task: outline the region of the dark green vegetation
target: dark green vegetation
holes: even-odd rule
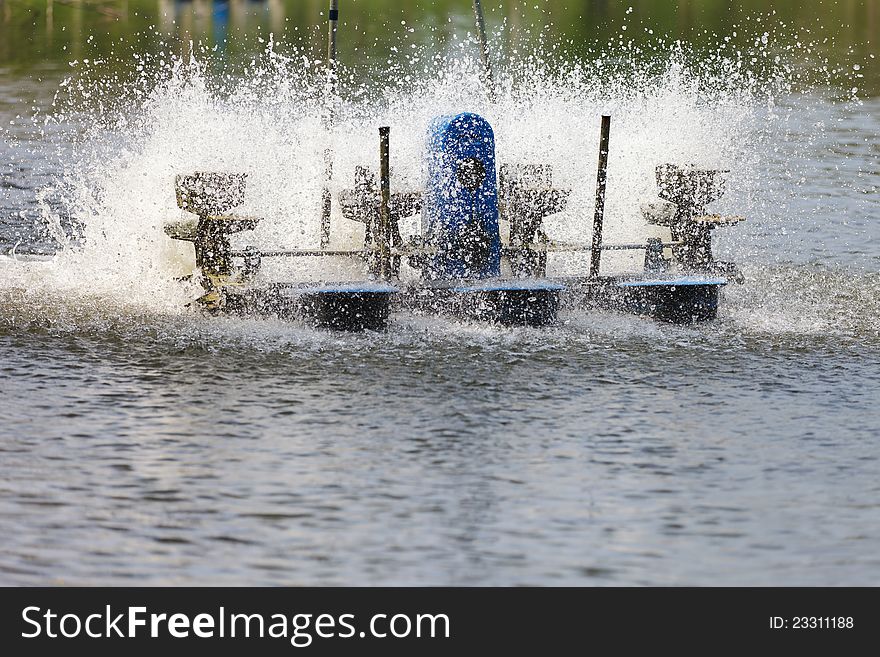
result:
[[[876,69],[878,49],[875,35],[880,34],[880,0],[682,0],[663,2],[640,0],[492,0],[486,3],[487,19],[501,57],[514,57],[525,49],[546,49],[549,57],[583,56],[587,49],[622,39],[651,46],[660,36],[685,40],[697,50],[713,50],[728,37],[736,50],[755,47],[755,40],[769,32],[769,50],[793,47],[807,77],[813,61],[819,81],[824,77],[822,66],[846,71],[847,75],[831,75],[832,82],[849,90],[854,83],[863,95],[880,94],[880,77]],[[167,48],[183,53],[191,41],[222,50],[232,59],[242,60],[263,49],[270,32],[276,41],[301,45],[317,58],[322,56],[327,0],[231,0],[227,2],[209,0],[0,0],[0,65],[12,72],[30,73],[44,65],[60,65],[73,60],[129,55],[132,51],[156,53]],[[343,34],[340,45],[340,59],[375,74],[388,59],[403,58],[416,47],[427,46],[427,52],[442,52],[471,29],[470,0],[344,0],[342,4]],[[563,44],[568,52],[552,49],[550,44]]]

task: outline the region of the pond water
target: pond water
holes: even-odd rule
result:
[[[378,0],[343,0],[340,100],[333,134],[324,129],[320,2],[1,2],[0,10],[0,352],[0,584],[387,585],[878,585],[880,576],[880,104],[875,42],[880,2],[635,2],[486,2],[500,96],[491,104],[481,82],[468,0],[416,1],[394,11]],[[187,306],[196,290],[178,281],[161,225],[179,216],[173,193],[174,174],[208,167],[250,173],[246,210],[265,219],[249,240],[260,246],[311,247],[315,245],[324,148],[334,151],[334,192],[348,185],[354,166],[375,157],[376,127],[393,126],[395,185],[418,186],[425,126],[436,115],[465,109],[485,114],[497,131],[499,160],[551,162],[558,185],[572,189],[570,210],[548,221],[548,231],[565,239],[589,233],[600,113],[613,114],[608,206],[609,240],[645,239],[638,205],[656,197],[652,167],[667,160],[729,168],[728,195],[713,208],[746,216],[745,224],[718,233],[718,255],[742,264],[746,282],[726,288],[718,321],[694,327],[670,326],[631,316],[570,310],[550,329],[509,329],[401,314],[384,334],[342,335],[273,320],[206,317]],[[329,277],[338,265],[311,264],[283,276]],[[348,245],[358,234],[334,215],[334,240]],[[633,265],[623,257],[607,264],[622,270]]]

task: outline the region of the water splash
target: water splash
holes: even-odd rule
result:
[[[544,162],[553,164],[557,186],[573,189],[568,211],[547,220],[550,238],[587,243],[593,202],[599,114],[614,115],[607,210],[607,241],[641,241],[658,233],[641,219],[638,205],[656,198],[653,167],[667,161],[730,169],[731,190],[718,209],[748,216],[754,229],[745,237],[725,236],[721,249],[741,261],[757,255],[760,234],[787,191],[766,189],[766,163],[781,153],[804,152],[825,133],[821,129],[802,147],[785,144],[794,107],[779,100],[789,98],[804,75],[799,59],[807,45],[779,35],[782,28],[758,34],[752,51],[735,51],[723,36],[712,53],[697,53],[685,43],[658,38],[641,46],[620,36],[587,54],[567,52],[570,46],[553,44],[551,58],[527,51],[501,68],[498,102],[487,100],[472,43],[461,43],[440,54],[420,47],[390,62],[384,78],[363,82],[354,69],[340,69],[343,91],[334,108],[335,125],[327,131],[326,79],[322,66],[299,47],[269,42],[261,55],[234,71],[213,52],[197,46],[191,55],[179,56],[168,50],[131,57],[125,73],[108,74],[103,60],[79,64],[78,74],[64,82],[47,125],[76,127],[82,131],[65,157],[64,172],[58,184],[41,192],[41,209],[61,247],[53,264],[6,267],[2,287],[34,297],[71,299],[101,316],[149,312],[193,321],[197,314],[185,305],[199,293],[196,285],[177,280],[186,270],[187,253],[163,234],[163,224],[182,215],[174,200],[173,179],[179,173],[203,170],[241,171],[249,174],[248,199],[240,211],[264,218],[257,231],[236,239],[261,248],[313,248],[319,243],[318,222],[324,149],[334,150],[333,196],[351,184],[355,165],[376,165],[376,127],[389,124],[393,131],[393,185],[398,189],[420,188],[425,128],[434,116],[461,111],[481,112],[495,127],[499,162]],[[736,300],[727,320],[760,331],[793,330],[807,332],[835,330],[834,322],[803,320],[802,305],[803,273],[753,268],[757,280],[730,295]],[[365,274],[356,262],[326,259],[267,265],[265,276],[297,280],[359,278]],[[343,220],[336,209],[332,222],[334,248],[355,247],[362,238],[363,226]],[[766,295],[756,303],[751,295],[774,287],[783,276],[792,302],[770,309]],[[580,273],[586,268],[584,258],[560,255],[550,261],[550,273]],[[610,271],[639,269],[635,256],[617,255],[607,259]],[[821,295],[828,280],[807,276],[812,292]],[[417,217],[401,226],[405,236],[419,230]],[[65,216],[75,217],[78,232],[64,231]],[[880,316],[869,300],[861,306]],[[875,279],[861,282],[876,290]]]

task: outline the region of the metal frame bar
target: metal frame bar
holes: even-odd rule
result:
[[[390,162],[390,138],[391,128],[386,126],[379,129],[380,141],[380,187],[381,197],[379,219],[376,234],[376,241],[379,253],[378,272],[379,279],[389,280],[392,274],[391,255],[392,225],[391,213]]]
[[[230,257],[243,258],[253,256],[268,257],[362,257],[373,256],[379,253],[379,249],[362,249],[358,250],[284,250],[262,251],[256,250],[234,251],[230,252]],[[590,247],[572,247],[548,248],[541,245],[536,248],[528,247],[502,247],[503,254],[525,251],[555,253],[585,253],[593,251]],[[395,256],[430,255],[436,253],[436,248],[390,248],[390,255]],[[604,250],[645,250],[650,245],[644,244],[607,244],[600,247]],[[674,241],[661,243],[663,248],[670,248],[682,244]]]
[[[493,70],[491,60],[491,55],[487,37],[484,15],[481,0],[473,0],[473,5],[477,31],[485,77],[485,81],[487,92],[490,102],[495,103],[497,98]]]
[[[607,173],[611,116],[603,115],[601,121],[599,154],[597,180],[596,205],[593,226],[590,272],[590,276],[595,278],[599,276],[601,260],[603,224],[607,184]]]
[[[336,69],[337,55],[337,41],[339,10],[339,0],[330,0],[328,16],[327,82],[327,123],[328,133],[332,128],[334,121],[334,105],[338,90]],[[332,194],[330,189],[333,175],[333,149],[329,147],[324,150],[324,184],[322,192],[320,236],[320,243],[322,250],[329,245],[330,238],[332,209]]]

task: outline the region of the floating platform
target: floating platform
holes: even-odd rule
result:
[[[722,278],[678,278],[645,280],[616,278],[527,281],[513,279],[430,286],[395,286],[368,282],[315,285],[311,284],[274,284],[265,287],[241,288],[226,293],[226,312],[244,315],[257,315],[307,322],[319,328],[343,331],[380,331],[386,329],[395,312],[448,316],[469,322],[478,322],[507,327],[546,327],[557,323],[559,310],[565,304],[627,313],[673,324],[690,324],[713,320],[717,315],[720,291],[728,282]]]
[[[713,320],[717,317],[720,293],[723,287],[729,283],[724,278],[708,278],[682,277],[680,278],[650,280],[618,280],[610,281],[591,297],[597,306],[610,310],[627,312],[665,322],[679,324],[690,324]]]
[[[262,287],[239,287],[226,292],[225,308],[227,312],[245,316],[257,315],[288,320],[306,321],[320,328],[342,331],[380,331],[387,327],[392,310],[392,304],[401,292],[400,288],[382,283],[365,282],[361,283],[315,284],[278,283]]]

